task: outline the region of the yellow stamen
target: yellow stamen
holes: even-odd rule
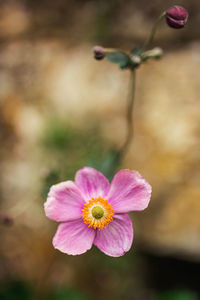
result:
[[[114,212],[112,205],[107,200],[100,197],[96,198],[94,198],[90,199],[87,203],[84,204],[84,208],[82,209],[83,213],[82,215],[84,223],[88,225],[88,227],[92,227],[95,229],[103,230],[101,229],[106,228],[109,223],[113,220]]]

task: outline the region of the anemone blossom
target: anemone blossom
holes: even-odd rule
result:
[[[151,195],[151,187],[145,179],[136,171],[126,169],[118,171],[110,184],[104,175],[100,172],[90,167],[84,167],[77,172],[75,176],[75,181],[67,181],[51,186],[47,200],[44,205],[46,216],[50,219],[61,223],[58,227],[57,231],[53,239],[53,246],[57,249],[66,254],[77,255],[84,253],[91,248],[93,244],[98,247],[101,251],[110,256],[117,257],[124,255],[131,247],[133,239],[133,231],[132,222],[127,213],[133,211],[138,211],[143,210],[148,206]]]

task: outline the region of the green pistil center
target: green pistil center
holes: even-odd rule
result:
[[[93,207],[91,213],[92,211],[92,216],[97,219],[101,219],[99,218],[103,217],[104,213],[104,211],[102,207],[98,206],[95,206]]]

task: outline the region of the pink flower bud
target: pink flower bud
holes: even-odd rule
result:
[[[94,57],[95,59],[100,60],[104,58],[105,56],[105,52],[103,47],[99,46],[95,46],[93,49]]]
[[[186,9],[180,6],[174,6],[170,8],[166,11],[166,21],[169,26],[176,29],[183,28],[187,22],[188,17],[188,13]]]

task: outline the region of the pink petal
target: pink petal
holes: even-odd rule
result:
[[[74,182],[70,181],[66,181],[52,186],[48,195],[47,201],[46,201],[44,205],[46,216],[51,219],[55,221],[60,222],[77,219],[77,218],[81,218],[82,214],[82,209],[85,202],[81,193],[81,192]]]
[[[129,251],[131,247],[133,239],[133,231],[132,222],[130,218],[127,214],[118,214],[120,215],[115,215],[114,220],[104,229],[99,231],[97,230],[96,236],[94,242],[94,243],[101,251],[110,256],[117,257],[121,256],[125,254],[125,252]]]
[[[107,193],[109,189],[109,183],[105,176],[100,172],[90,167],[84,167],[77,172],[75,177],[75,181],[78,187],[81,189],[85,196],[85,201],[89,200],[93,197],[100,197],[98,196],[104,197]]]
[[[127,213],[125,212],[144,210],[148,205],[150,200],[151,194],[151,187],[148,183],[138,172],[126,169],[125,170],[121,170],[117,172],[113,179],[111,183],[110,189],[108,193],[107,198],[111,205],[113,205],[114,211],[117,213]]]
[[[95,230],[91,228],[90,228],[85,224],[84,223],[82,219],[78,219],[78,220],[69,221],[65,223],[61,223],[58,227],[57,231],[53,239],[53,246],[57,249],[64,253],[74,255],[78,255],[84,253],[91,248],[94,240],[95,234]]]

